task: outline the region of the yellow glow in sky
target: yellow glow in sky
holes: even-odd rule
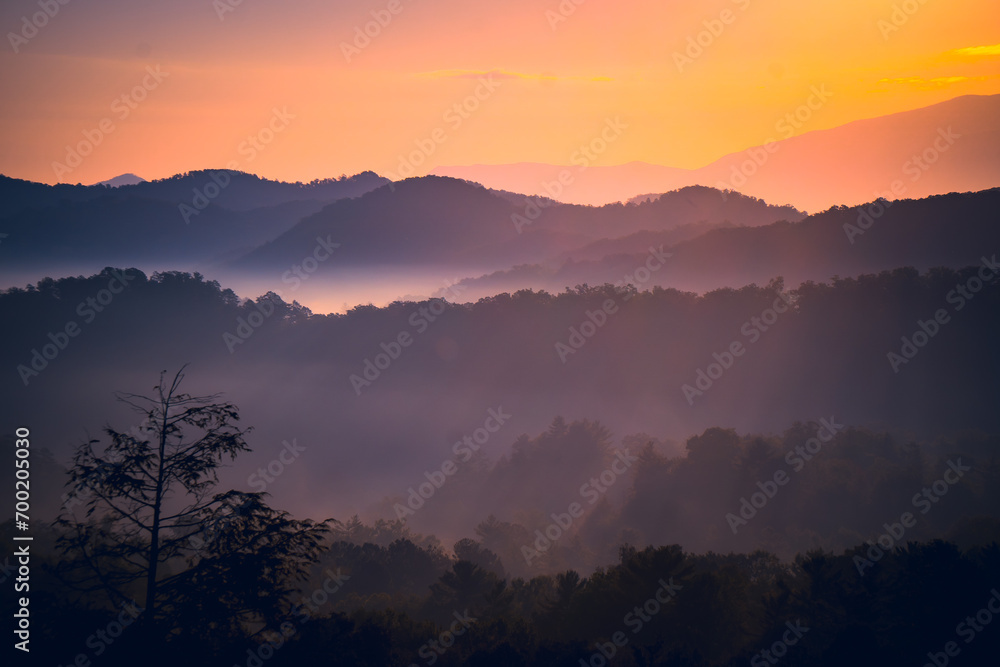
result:
[[[416,171],[424,174],[439,165],[536,161],[566,165],[578,146],[591,140],[609,118],[621,118],[629,128],[600,159],[601,165],[637,161],[693,169],[774,136],[774,124],[809,97],[811,87],[824,85],[835,94],[800,132],[824,129],[855,120],[926,106],[961,95],[1000,93],[1000,5],[992,0],[914,0],[906,14],[895,1],[830,0],[806,3],[792,0],[631,1],[511,0],[502,4],[446,0],[379,0],[347,3],[181,0],[169,3],[117,0],[68,3],[39,27],[33,24],[36,2],[11,0],[0,9],[0,24],[8,37],[0,61],[5,94],[0,99],[0,173],[43,182],[95,182],[129,171],[151,180],[190,170],[231,165],[270,178],[305,181],[371,169],[383,174],[397,171],[401,157],[432,140],[434,149]],[[276,112],[285,120],[280,130],[272,129]]]

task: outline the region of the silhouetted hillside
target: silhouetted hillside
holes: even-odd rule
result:
[[[99,197],[75,203],[25,211],[2,223],[8,234],[0,248],[6,266],[47,271],[60,261],[71,268],[85,262],[88,266],[147,262],[183,267],[198,267],[239,255],[273,238],[322,205],[316,201],[301,200],[244,211],[235,211],[209,203],[187,222],[175,203],[126,195],[105,194]]]
[[[751,228],[722,225],[703,226],[704,234],[693,234],[698,228],[680,228],[670,233],[643,233],[566,253],[568,259],[543,265],[527,265],[461,282],[470,297],[477,298],[499,292],[530,288],[556,290],[582,283],[618,282],[644,264],[651,248],[661,246],[670,259],[649,275],[646,286],[656,285],[703,291],[752,282],[765,282],[775,275],[782,275],[790,285],[907,266],[924,270],[936,266],[959,267],[975,263],[1000,246],[1000,231],[995,212],[1000,204],[1000,188],[976,193],[940,195],[921,200],[875,201],[860,207],[835,207],[796,223],[782,222]]]
[[[519,205],[509,197],[457,179],[430,176],[406,180],[377,190],[357,199],[336,202],[306,219],[280,237],[235,262],[235,267],[276,270],[301,260],[316,244],[316,237],[327,237],[343,246],[343,254],[326,268],[371,264],[456,266],[461,267],[500,266],[549,258],[579,248],[603,238],[614,238],[647,230],[660,231],[694,223],[717,224],[763,225],[779,220],[799,220],[803,215],[791,207],[771,206],[761,201],[734,193],[724,198],[712,188],[690,187],[664,196],[655,202],[628,206],[615,204],[597,208],[571,205],[552,205],[544,200]]]
[[[624,664],[675,665],[679,667],[734,667],[747,664],[766,664],[780,654],[791,664],[813,667],[923,663],[929,653],[941,661],[945,645],[971,665],[990,665],[1000,642],[983,620],[997,597],[994,575],[1000,562],[996,545],[967,550],[947,541],[914,542],[879,556],[877,564],[860,576],[856,563],[866,561],[872,547],[862,543],[839,553],[813,551],[788,562],[770,553],[694,553],[676,545],[642,548],[622,543],[605,568],[591,574],[570,570],[524,578],[497,571],[495,555],[472,538],[455,543],[455,556],[396,525],[367,526],[349,520],[321,548],[317,562],[260,631],[239,626],[224,632],[189,626],[190,616],[172,619],[158,630],[165,636],[152,660],[140,626],[120,634],[112,644],[97,637],[113,637],[116,618],[129,618],[130,605],[110,609],[90,599],[69,595],[51,572],[61,557],[49,544],[58,533],[50,531],[32,546],[33,562],[48,566],[32,578],[34,598],[49,612],[34,618],[32,656],[51,664],[66,664],[87,641],[101,650],[102,664],[126,666],[143,656],[147,664],[215,667],[219,664],[299,666],[323,656],[328,664],[346,667],[381,667],[388,664],[433,664],[445,666],[533,666],[607,664],[605,654]],[[186,590],[199,603],[194,610],[215,609],[204,589],[220,576]],[[15,527],[9,522],[0,527],[9,544]],[[5,598],[4,613],[15,613],[12,598]],[[95,635],[94,626],[114,630]]]
[[[38,438],[63,448],[102,427],[108,386],[131,386],[150,373],[191,361],[194,375],[232,396],[260,425],[254,436],[269,447],[295,436],[316,456],[295,474],[301,483],[273,488],[292,509],[336,502],[366,512],[392,488],[400,494],[451,453],[453,444],[482,426],[492,408],[513,415],[482,451],[490,459],[507,452],[519,434],[537,432],[549,426],[553,415],[599,420],[618,437],[642,431],[662,440],[683,438],[713,426],[774,433],[794,422],[833,416],[840,423],[929,436],[966,429],[999,432],[996,341],[1000,329],[997,280],[978,266],[960,270],[936,269],[921,275],[912,268],[800,287],[780,297],[781,283],[715,291],[702,296],[669,289],[638,292],[605,286],[555,294],[524,291],[460,305],[436,301],[355,308],[345,315],[316,316],[273,295],[243,305],[234,293],[190,274],[127,272],[127,287],[110,271],[98,276],[41,281],[30,290],[11,290],[0,296],[0,316],[13,323],[0,354],[0,392],[7,407],[4,419],[35,423]],[[565,476],[588,475],[581,462],[561,470]],[[60,404],[61,419],[46,419],[53,404]]]
[[[206,195],[205,187],[230,180],[212,196],[216,189],[209,187],[207,200],[216,205],[235,210],[243,210],[301,200],[329,202],[340,198],[358,196],[388,181],[369,171],[348,178],[316,180],[310,183],[288,183],[264,179],[252,174],[225,169],[191,171],[164,179],[116,186],[101,184],[87,186],[63,184],[47,185],[0,175],[0,199],[3,203],[3,218],[27,209],[35,209],[98,198],[109,195],[190,204],[199,192]]]
[[[6,235],[0,248],[3,264],[9,268],[48,271],[62,263],[71,268],[149,262],[190,269],[241,255],[280,234],[301,219],[337,199],[358,196],[388,181],[368,171],[349,178],[316,181],[306,184],[271,181],[240,172],[218,170],[191,172],[166,179],[118,186],[44,185],[0,176],[0,200],[4,201],[0,228]]]

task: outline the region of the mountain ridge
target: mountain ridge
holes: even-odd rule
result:
[[[809,131],[734,151],[693,170],[636,161],[610,166],[593,165],[581,171],[574,167],[525,162],[496,165],[437,166],[431,173],[471,179],[490,187],[548,195],[543,183],[554,180],[562,169],[573,169],[574,182],[565,188],[562,200],[570,203],[595,204],[623,201],[697,184],[725,189],[729,188],[770,201],[782,201],[813,213],[837,205],[855,205],[871,200],[876,189],[887,192],[894,181],[901,180],[906,189],[901,194],[917,198],[956,191],[977,191],[1000,185],[1000,128],[994,120],[1000,116],[1000,95],[965,95],[924,107],[851,121],[835,127]],[[927,151],[938,151],[934,168],[924,169],[907,161]],[[937,131],[951,126],[957,136],[947,145],[939,143]]]

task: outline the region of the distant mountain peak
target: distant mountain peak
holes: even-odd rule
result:
[[[618,201],[647,201],[662,193],[695,184],[736,191],[768,201],[784,201],[801,210],[821,211],[836,205],[856,205],[869,201],[876,187],[881,193],[893,186],[908,198],[921,198],[956,191],[980,191],[1000,184],[1000,127],[994,122],[1000,112],[1000,95],[964,95],[932,105],[853,121],[827,129],[811,129],[734,152],[696,169],[684,169],[636,161],[615,165],[564,166],[538,163],[438,166],[431,173],[471,180],[490,188],[534,195],[547,195],[564,203],[600,205]],[[921,162],[924,153],[932,156]]]
[[[133,185],[146,182],[144,179],[132,173],[126,173],[93,185],[104,185],[112,187],[118,187],[126,185]]]

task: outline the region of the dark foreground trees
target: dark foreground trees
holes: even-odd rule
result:
[[[783,436],[752,437],[717,428],[689,440],[686,457],[666,461],[650,447],[640,455],[623,511],[596,515],[601,544],[614,550],[596,569],[553,560],[554,568],[523,572],[520,545],[531,536],[525,527],[491,518],[481,524],[475,538],[458,540],[448,554],[434,538],[413,535],[405,522],[383,520],[370,527],[355,519],[335,527],[298,520],[269,508],[261,495],[217,490],[216,471],[227,459],[247,450],[236,408],[213,397],[181,393],[182,374],[161,381],[150,397],[122,395],[143,420],[131,430],[107,429],[107,441],[84,444],[74,460],[71,502],[63,519],[33,542],[33,657],[47,664],[230,666],[374,665],[811,665],[990,664],[1000,644],[1000,551],[995,540],[993,441],[972,438],[919,451],[851,428],[844,431],[751,527],[766,530],[813,526],[818,536],[831,533],[830,520],[864,506],[875,528],[940,473],[942,461],[962,455],[971,469],[921,525],[883,547],[881,539],[791,556],[757,552],[693,554],[675,546],[637,548],[621,543],[619,525],[645,517],[650,526],[697,515],[716,496],[723,496],[706,512],[720,527],[741,493],[772,473],[787,451],[813,431],[798,424]],[[547,437],[521,441],[511,460],[557,461],[567,433],[600,436],[600,430],[558,421]],[[632,543],[670,543],[645,526]],[[48,581],[41,574],[47,561],[69,586]],[[12,544],[13,524],[0,525],[0,544]],[[708,496],[696,493],[698,481],[716,486]],[[578,550],[575,537],[562,540],[558,549]],[[928,541],[936,534],[952,535],[955,542]],[[581,439],[601,452],[602,438]],[[10,613],[7,597],[0,599],[0,615]]]
[[[950,664],[993,665],[1000,645],[1000,612],[1000,574],[1000,548],[995,545],[962,552],[949,542],[909,543],[886,554],[874,568],[859,573],[854,556],[867,552],[868,544],[838,555],[816,551],[783,564],[768,553],[690,555],[676,546],[621,549],[619,562],[583,578],[575,572],[504,581],[468,562],[454,563],[422,597],[391,593],[354,596],[356,580],[349,580],[332,610],[313,615],[307,623],[294,622],[293,633],[279,644],[239,646],[226,664],[295,666],[307,664],[359,667],[388,665],[585,667],[669,665],[679,667],[898,665]],[[342,562],[344,573],[364,563],[355,554]],[[371,546],[376,553],[391,548]]]
[[[379,667],[386,665],[549,667],[668,665],[679,667],[898,665],[994,665],[1000,644],[1000,548],[996,544],[964,551],[947,542],[907,543],[885,554],[874,567],[859,573],[855,557],[867,555],[869,544],[838,554],[814,552],[783,563],[767,553],[690,555],[676,546],[621,549],[618,562],[585,577],[573,572],[504,581],[468,562],[439,563],[439,576],[420,594],[363,581],[362,570],[376,560],[387,569],[388,580],[403,578],[409,560],[391,554],[435,550],[403,539],[386,546],[367,543],[354,552],[339,542],[323,555],[322,573],[305,584],[287,613],[270,625],[250,624],[228,635],[217,630],[212,643],[188,633],[148,642],[126,642],[133,628],[115,628],[120,612],[84,599],[67,600],[32,586],[33,658],[38,664],[69,665],[81,654],[94,666],[183,664],[187,667],[300,667],[304,665]],[[10,521],[0,527],[0,539],[6,543],[15,529]],[[237,588],[244,573],[233,572],[228,580]]]
[[[119,394],[118,399],[134,409],[142,423],[128,430],[105,428],[107,442],[93,440],[78,448],[70,473],[70,500],[56,524],[60,534],[57,545],[63,556],[56,574],[85,603],[125,609],[141,631],[130,636],[159,644],[188,636],[213,643],[242,634],[248,626],[275,621],[283,612],[288,594],[316,556],[329,524],[295,519],[268,506],[264,494],[217,490],[219,467],[249,449],[244,438],[249,429],[239,427],[239,409],[215,395],[191,395],[180,390],[184,378],[183,369],[170,378],[163,372],[151,395]]]

